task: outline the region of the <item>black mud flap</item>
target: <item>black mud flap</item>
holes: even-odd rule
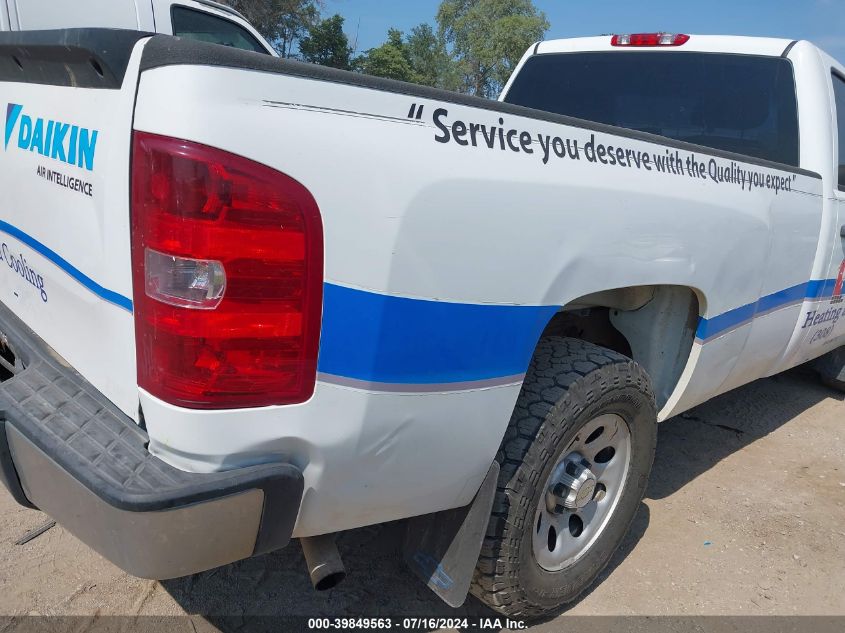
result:
[[[499,463],[494,461],[473,501],[466,507],[410,518],[404,545],[404,559],[413,572],[426,583],[429,588],[451,607],[460,607],[464,602],[468,593],[491,513],[499,472]]]

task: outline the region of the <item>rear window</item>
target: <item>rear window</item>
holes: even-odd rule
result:
[[[174,6],[171,12],[173,35],[260,53],[269,54],[254,36],[241,26],[229,20],[184,7]]]
[[[725,54],[662,52],[612,52],[548,54],[531,57],[517,76],[506,97],[506,102],[588,120],[660,135],[687,142],[795,166],[799,165],[799,133],[794,77],[791,64],[786,59]]]

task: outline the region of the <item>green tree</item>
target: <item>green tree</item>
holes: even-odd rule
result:
[[[355,60],[355,68],[366,74],[405,81],[414,81],[414,73],[411,63],[410,53],[399,30],[391,28],[388,32],[388,40],[380,46],[369,50]]]
[[[347,37],[343,30],[344,18],[337,14],[329,18],[323,20],[310,29],[310,33],[302,38],[299,44],[299,48],[302,59],[309,62],[341,69],[349,69],[352,50]]]
[[[296,44],[319,21],[320,0],[228,0],[228,4],[242,13],[259,32],[274,46],[282,57],[294,57]]]
[[[451,48],[450,52],[459,65],[465,91],[480,96],[493,98],[498,94],[527,48],[542,37],[549,27],[545,14],[537,10],[531,0],[442,0],[437,13],[438,32]]]
[[[431,25],[423,23],[413,28],[410,34],[406,39],[406,45],[409,60],[412,70],[412,80],[416,83],[444,89],[457,90],[460,86],[460,76],[456,65],[448,54],[444,38],[433,29]]]

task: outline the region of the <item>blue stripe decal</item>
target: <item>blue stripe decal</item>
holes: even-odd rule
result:
[[[836,284],[836,279],[831,279],[827,280],[813,280],[808,283],[806,298],[811,299],[820,299],[832,297],[834,288]]]
[[[804,283],[766,296],[759,299],[756,305],[755,314],[767,313],[785,306],[792,305],[803,302],[807,294],[809,283]]]
[[[538,339],[546,325],[559,308],[555,306],[512,306],[465,304],[395,297],[325,283],[324,288],[324,312],[318,368],[321,373],[376,383],[425,385],[477,381],[525,373]]]
[[[805,300],[817,300],[831,296],[835,280],[813,280],[763,297],[756,302],[745,305],[709,319],[700,318],[695,338],[705,342],[734,330],[750,322],[754,319],[782,308],[801,303]]]
[[[5,222],[0,219],[0,230],[23,243],[50,261],[87,289],[102,299],[128,311],[133,312],[133,304],[130,299],[116,292],[107,289],[97,283],[79,270],[54,251],[31,236],[17,228]]]
[[[396,297],[325,283],[324,288],[324,309],[318,370],[323,374],[376,383],[400,385],[440,385],[490,380],[519,375],[526,371],[540,334],[559,308],[555,306],[514,306],[466,304]],[[758,300],[709,319],[700,318],[696,334],[698,341],[706,342],[773,311],[808,300],[820,300],[831,296],[836,279],[810,281],[763,297]],[[20,229],[0,220],[0,230],[23,243],[50,261],[95,295],[131,313],[134,309],[131,299],[101,286],[54,251]]]

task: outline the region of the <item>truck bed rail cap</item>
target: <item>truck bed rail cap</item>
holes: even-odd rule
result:
[[[154,34],[139,31],[112,29],[88,28],[78,29],[5,32],[0,34],[0,82],[14,82],[84,88],[119,89],[122,85],[133,49],[137,42]]]
[[[722,158],[821,179],[820,174],[793,166],[676,140],[648,133],[613,126],[450,91],[287,59],[278,58],[199,41],[161,35],[157,35],[145,46],[141,64],[141,72],[169,66],[184,65],[219,67],[277,74],[348,85],[481,109],[594,131]]]

